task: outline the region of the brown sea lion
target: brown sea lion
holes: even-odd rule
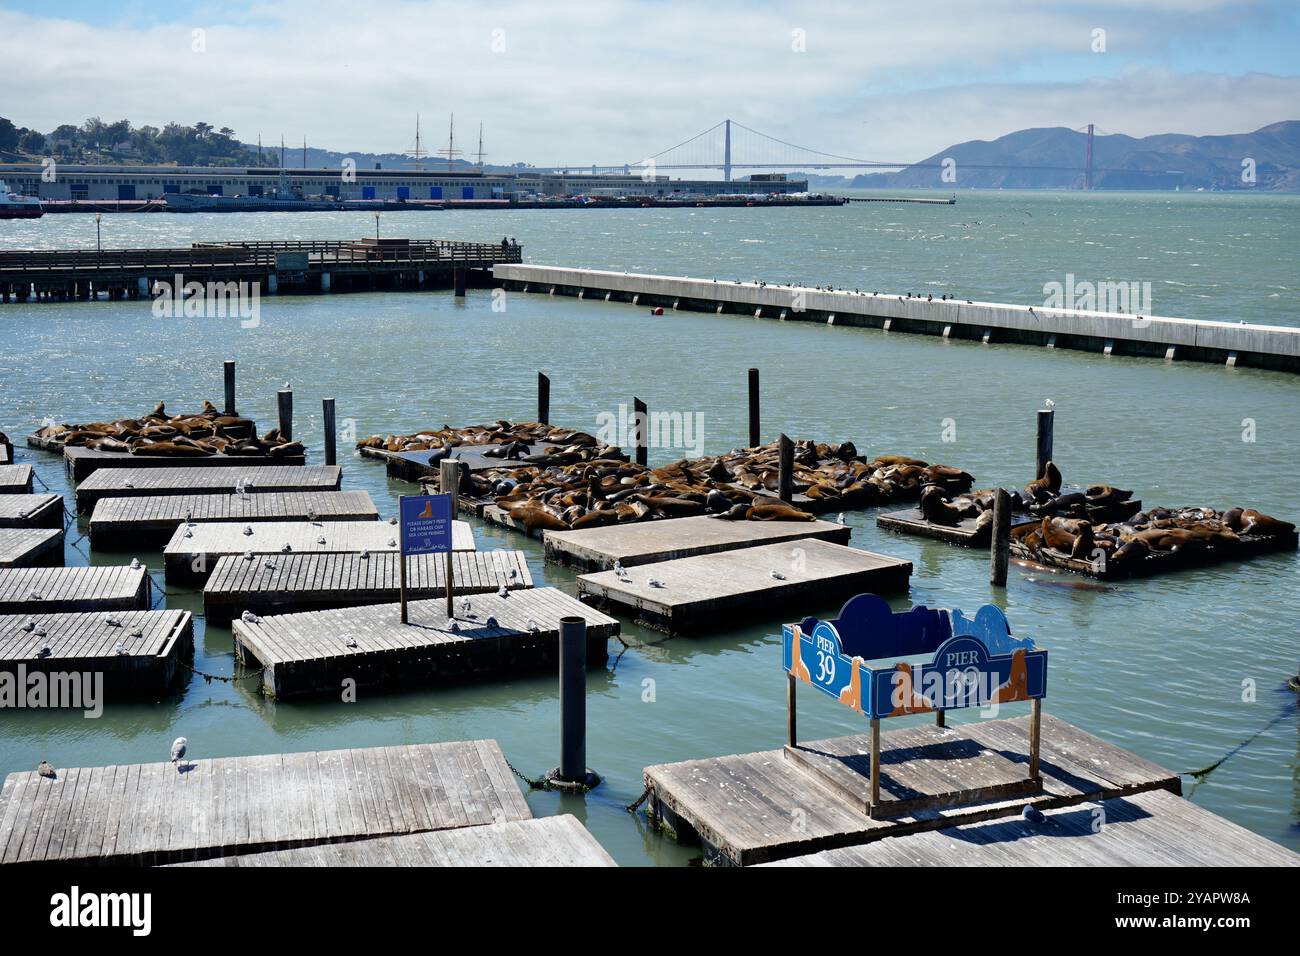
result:
[[[1025,486],[1025,496],[1031,500],[1040,500],[1044,491],[1053,495],[1059,494],[1062,484],[1062,477],[1060,471],[1050,459],[1045,463],[1043,475]]]
[[[136,455],[151,456],[186,457],[204,457],[212,454],[191,444],[178,444],[168,441],[159,441],[157,442],[144,443],[133,446],[132,453]]]
[[[1247,534],[1274,537],[1289,534],[1295,530],[1295,524],[1266,515],[1254,509],[1247,509],[1242,512],[1240,533]]]
[[[1045,516],[1040,526],[1040,530],[1043,543],[1046,547],[1068,554],[1072,552],[1076,536],[1061,526],[1053,519]]]
[[[815,516],[783,502],[778,501],[774,502],[757,502],[747,509],[747,517],[752,520],[793,520],[810,521],[815,520]]]
[[[949,526],[956,526],[962,518],[961,510],[945,500],[942,489],[936,485],[928,485],[922,490],[919,503],[919,509],[926,520],[934,524]]]

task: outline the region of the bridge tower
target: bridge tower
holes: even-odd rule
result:
[[[731,128],[731,119],[726,119],[725,124],[724,153],[724,180],[728,182],[732,180]]]
[[[1084,190],[1092,190],[1093,166],[1093,157],[1094,123],[1089,123],[1087,127],[1087,141],[1085,163],[1085,177]]]

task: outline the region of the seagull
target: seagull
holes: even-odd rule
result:
[[[648,578],[647,583],[649,587],[654,588],[661,588],[665,587],[664,583],[654,578]]]
[[[184,737],[178,737],[172,744],[170,755],[170,762],[177,766],[178,772],[180,771],[180,761],[183,760],[187,752],[187,739]]]
[[[272,560],[268,559],[264,563],[264,567],[268,570],[276,570],[276,564]]]
[[[130,637],[134,640],[143,639],[143,628],[136,628],[131,632]]]
[[[104,624],[111,627],[121,627],[122,625],[121,621],[117,618],[111,615],[106,615],[104,618]]]
[[[261,622],[261,618],[250,611],[244,610],[241,615],[241,621],[246,624],[257,624]]]
[[[786,575],[775,569],[771,569],[769,573],[772,578],[776,580],[786,580]]]
[[[518,570],[512,567],[509,571],[509,578],[512,582],[518,578]]]
[[[193,538],[193,533],[192,529],[187,527],[184,533],[183,538]]]
[[[118,641],[114,647],[114,653],[117,655],[126,655],[127,651],[124,642]]]
[[[185,519],[186,523],[192,523],[193,514],[192,516],[192,510],[187,510],[185,515]]]
[[[449,625],[448,630],[454,632],[458,632],[460,628],[458,620],[452,619]]]
[[[287,542],[281,547],[281,552],[286,554],[291,552],[293,547]]]
[[[140,570],[143,566],[137,558],[132,558],[130,565],[131,570]]]
[[[350,635],[345,642],[345,646],[352,648],[357,648],[358,644],[355,638]]]
[[[462,613],[467,615],[470,613],[472,605],[470,600],[466,598],[462,600],[461,607]]]
[[[499,589],[497,593],[498,597],[504,599],[508,597],[510,592],[505,584],[502,584]]]
[[[133,482],[129,479],[125,479],[124,486],[129,489],[133,489],[135,487]]]
[[[45,641],[41,649],[37,654],[37,658],[49,658],[52,654],[52,649],[48,641]],[[43,630],[38,630],[38,636],[43,636]]]
[[[38,775],[45,778],[54,779],[56,776],[55,768],[46,760],[42,760],[37,769]]]
[[[387,520],[390,525],[395,525],[398,523],[396,515]]]
[[[325,538],[323,535],[318,537],[317,542],[320,545],[324,545],[327,543]]]
[[[527,630],[531,633],[538,633],[540,630],[538,623],[530,617],[527,622]]]
[[[1031,804],[1026,804],[1023,809],[1022,814],[1022,818],[1027,821],[1032,823],[1039,824],[1043,823],[1047,819],[1043,813]]]
[[[36,623],[33,618],[29,616],[26,620],[22,628],[25,632],[30,632],[34,631],[36,627]]]
[[[845,514],[841,512],[837,516],[837,523],[840,525],[844,525],[846,522],[846,518]]]
[[[1045,399],[1044,403],[1047,409],[1052,409],[1055,407],[1055,403],[1051,398]]]
[[[395,539],[389,538],[387,541],[387,547],[396,547],[397,543]]]
[[[489,616],[485,622],[487,627],[492,628],[496,628],[498,625],[496,620],[494,616]]]
[[[32,589],[29,593],[29,599],[33,601],[41,601],[42,597],[40,592]]]
[[[360,560],[368,560],[370,556],[370,552],[364,548],[360,553]]]
[[[243,559],[250,562],[253,560],[254,556],[251,551],[245,551],[243,555]]]

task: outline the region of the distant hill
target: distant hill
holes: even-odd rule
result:
[[[1300,121],[1284,121],[1248,133],[1211,136],[1162,134],[1139,138],[1119,134],[1094,136],[1093,188],[1300,191]],[[863,174],[837,183],[835,177],[809,176],[810,184],[818,187],[967,189],[992,188],[1082,189],[1087,134],[1058,127],[1020,130],[990,141],[978,140],[953,145],[900,172]],[[950,157],[956,164],[956,183],[942,181],[940,164]],[[1256,182],[1252,185],[1242,180],[1243,159],[1253,159]]]

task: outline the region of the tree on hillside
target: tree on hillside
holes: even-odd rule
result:
[[[13,122],[4,117],[0,117],[0,151],[13,151],[17,149],[20,134],[18,129]]]

